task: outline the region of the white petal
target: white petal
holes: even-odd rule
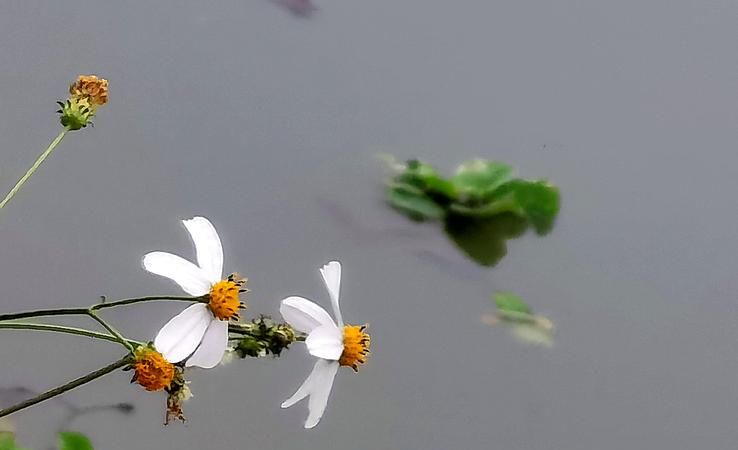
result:
[[[223,251],[221,241],[214,227],[210,221],[203,217],[196,217],[182,221],[190,234],[196,248],[197,260],[200,267],[204,272],[208,278],[210,282],[214,284],[222,279],[223,265]]]
[[[313,386],[316,380],[316,377],[320,371],[321,363],[322,360],[319,359],[314,366],[311,372],[308,376],[303,383],[293,395],[282,403],[281,406],[283,408],[287,408],[293,405],[306,397],[311,394]]]
[[[335,325],[335,323],[328,313],[323,308],[309,300],[301,297],[293,296],[282,300],[280,307],[280,312],[287,323],[291,325],[294,329],[303,333],[309,333],[319,326],[324,325]]]
[[[313,330],[308,336],[305,341],[309,353],[314,356],[329,360],[336,360],[340,359],[343,349],[343,330],[333,325],[322,325]]]
[[[335,317],[337,322],[340,327],[343,327],[343,322],[339,306],[339,299],[341,279],[341,264],[337,261],[332,261],[320,268],[320,272],[327,287],[333,308]]]
[[[214,367],[220,363],[225,353],[228,343],[228,321],[220,320],[213,317],[204,335],[198,348],[186,362],[186,367],[190,367],[195,366],[208,369]]]
[[[188,261],[176,255],[164,252],[157,251],[146,254],[143,259],[143,265],[146,270],[152,273],[166,277],[176,282],[187,293],[194,296],[201,296],[207,294],[211,288],[211,284],[208,277],[199,267]]]
[[[304,426],[307,429],[315,427],[320,420],[326,408],[336,373],[339,367],[339,362],[320,360],[315,364],[318,369],[312,388],[308,404],[309,414]]]
[[[171,363],[176,363],[182,361],[193,353],[200,343],[213,317],[206,304],[202,303],[197,303],[187,308],[167,322],[157,335],[154,341],[155,348]]]

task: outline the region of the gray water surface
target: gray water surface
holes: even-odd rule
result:
[[[302,430],[308,407],[278,408],[308,374],[312,361],[298,345],[277,360],[247,360],[192,375],[195,398],[185,406],[189,422],[163,427],[164,397],[128,384],[129,374],[119,372],[64,397],[79,405],[132,402],[137,410],[129,416],[106,412],[76,419],[73,427],[90,435],[100,450],[165,449],[400,449],[611,450],[734,449],[738,440],[738,292],[735,194],[738,190],[738,4],[734,1],[562,1],[316,0],[317,11],[303,18],[268,0],[202,2],[183,0],[158,2],[8,1],[0,5],[0,155],[0,184],[9,188],[58,131],[53,105],[78,73],[96,73],[111,80],[111,102],[100,111],[94,128],[72,134],[0,216],[1,311],[88,305],[104,294],[110,299],[180,291],[172,283],[142,271],[141,256],[157,248],[194,258],[194,250],[178,220],[201,214],[212,219],[225,245],[226,268],[250,278],[249,313],[277,314],[279,299],[297,293],[328,305],[317,267],[334,258],[344,264],[343,315],[350,323],[370,322],[374,355],[360,373],[340,371],[326,414],[316,430]],[[386,175],[375,153],[422,158],[448,171],[463,160],[475,156],[505,160],[527,178],[548,178],[560,187],[564,203],[556,227],[548,237],[529,235],[508,242],[508,255],[493,269],[479,267],[459,253],[435,225],[414,225],[385,206],[381,184]],[[2,330],[2,385],[43,390],[106,364],[120,355],[117,346],[71,337]],[[527,346],[479,319],[492,309],[488,294],[498,290],[514,291],[557,324],[554,348]],[[106,316],[128,335],[149,339],[182,305],[158,304],[112,311]],[[47,448],[65,407],[51,403],[14,416],[21,442],[38,449]]]

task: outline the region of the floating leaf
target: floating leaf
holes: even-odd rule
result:
[[[509,195],[494,201],[484,204],[478,204],[473,206],[469,206],[462,204],[454,203],[449,206],[450,211],[457,215],[470,218],[489,218],[506,213],[511,213],[521,217],[525,217],[525,213],[523,209],[519,204],[513,195]]]
[[[499,311],[506,312],[514,312],[528,314],[533,314],[532,309],[519,297],[511,293],[501,293],[503,292],[494,294],[494,301]]]
[[[510,166],[498,161],[475,159],[462,164],[451,179],[445,179],[429,164],[416,160],[411,160],[399,168],[400,172],[388,183],[387,200],[390,205],[410,218],[417,221],[444,220],[447,235],[471,258],[483,266],[494,266],[506,253],[506,240],[521,235],[530,223],[538,234],[545,234],[551,229],[560,208],[560,195],[557,188],[545,181],[531,181],[513,178],[513,171]],[[516,216],[519,220],[512,219],[508,216]]]
[[[499,187],[494,195],[499,198],[504,198],[512,202],[518,206],[521,213],[528,218],[535,229],[540,234],[544,234],[550,230],[559,211],[560,207],[560,194],[558,188],[542,180],[537,181],[513,180]]]
[[[60,432],[58,438],[58,446],[59,450],[94,450],[91,441],[83,434],[76,432]]]
[[[450,180],[463,197],[467,197],[466,199],[462,198],[462,201],[485,201],[498,187],[511,179],[513,171],[510,166],[500,162],[475,159],[464,163],[457,169],[456,173]]]
[[[453,183],[440,176],[436,170],[431,165],[415,160],[411,160],[407,162],[405,171],[400,174],[395,178],[395,182],[412,185],[431,197],[442,203],[445,203],[450,200],[456,198],[457,194],[456,188]]]
[[[439,220],[443,218],[445,214],[444,209],[418,189],[410,185],[404,184],[393,184],[388,187],[388,197],[387,199],[391,206],[402,212],[410,218],[417,221],[434,220]]]
[[[482,315],[482,321],[490,325],[501,324],[508,325],[511,332],[517,339],[529,344],[542,345],[550,348],[553,344],[553,323],[546,317],[534,314],[532,309],[519,297],[510,293],[497,293],[493,295],[497,310],[495,315],[488,314]]]

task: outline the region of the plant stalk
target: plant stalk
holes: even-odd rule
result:
[[[187,301],[191,302],[200,301],[201,298],[180,296],[146,296],[148,297],[129,298],[111,302],[104,302],[98,303],[86,308],[64,308],[46,309],[16,313],[0,314],[0,321],[6,321],[34,317],[53,316],[76,315],[89,315],[89,311],[95,311],[120,306],[153,301]]]
[[[0,323],[0,329],[32,330],[54,332],[82,336],[118,343],[120,341],[115,336],[84,329],[59,325],[51,324],[21,323],[17,322],[10,322],[6,323]],[[144,344],[138,341],[127,339],[125,340],[130,344],[136,347]]]
[[[21,188],[40,166],[52,153],[68,132],[70,130],[65,127],[40,156],[36,160],[33,164],[18,182],[17,182],[0,203],[0,209],[4,208],[7,203],[14,197]]]
[[[93,310],[89,309],[87,313],[92,319],[96,321],[106,329],[111,335],[115,337],[116,341],[118,342],[128,349],[132,354],[135,348],[129,343],[127,339],[122,336],[114,327],[109,324],[103,319]]]

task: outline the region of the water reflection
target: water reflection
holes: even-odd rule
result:
[[[64,411],[63,416],[59,419],[55,435],[72,429],[73,422],[84,416],[100,413],[111,412],[116,414],[129,415],[134,412],[135,408],[131,403],[122,402],[120,403],[111,403],[81,406],[68,400],[64,397],[56,397],[50,400],[45,404],[60,406]],[[10,386],[8,387],[0,388],[0,407],[3,408],[15,404],[22,400],[36,396],[41,393],[23,386]],[[0,418],[0,432],[9,432],[15,434],[16,430],[16,422],[9,418]],[[56,445],[53,442],[48,448],[55,449]]]
[[[506,255],[507,251],[506,241],[521,236],[528,227],[528,220],[509,213],[505,213],[485,219],[473,219],[457,216],[449,216],[445,222],[444,229],[447,235],[465,255],[480,265],[487,267],[493,267]]]

